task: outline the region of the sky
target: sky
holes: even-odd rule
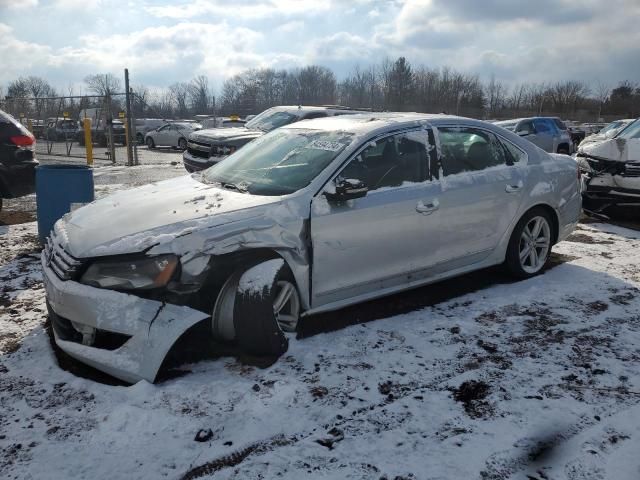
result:
[[[86,74],[111,72],[121,77],[124,67],[129,68],[132,84],[160,88],[204,73],[217,90],[226,78],[253,67],[293,68],[315,63],[332,68],[340,80],[356,65],[364,67],[404,55],[413,65],[436,67],[447,66],[488,79],[492,76],[510,85],[521,82],[552,82],[569,79],[614,85],[620,80],[640,81],[640,0],[310,0],[136,0],[0,0],[0,87],[20,76],[35,75],[47,78],[56,88],[80,87]]]

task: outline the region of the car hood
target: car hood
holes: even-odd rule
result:
[[[63,234],[68,252],[78,258],[139,252],[182,235],[190,233],[206,224],[207,228],[264,215],[265,206],[280,202],[281,197],[252,195],[223,189],[197,181],[199,174],[195,174],[119,192],[91,203],[64,216],[56,226],[56,234]]]
[[[190,135],[190,139],[207,143],[214,142],[227,142],[240,141],[244,140],[249,141],[265,134],[258,130],[253,130],[243,127],[239,127],[237,128],[228,128],[206,129],[200,130]]]
[[[578,153],[599,159],[603,159],[623,162],[634,161],[640,161],[640,139],[613,138],[595,142],[591,142],[586,145],[580,145]]]

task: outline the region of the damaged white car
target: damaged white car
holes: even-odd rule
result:
[[[504,264],[516,277],[525,278],[542,272],[553,245],[568,236],[578,221],[582,205],[576,163],[568,156],[549,154],[511,132],[484,122],[441,115],[374,113],[303,121],[268,133],[204,172],[115,194],[74,211],[57,222],[42,259],[50,316],[57,345],[71,356],[126,381],[153,380],[172,345],[191,327],[205,323],[212,338],[230,342],[256,355],[280,355],[289,347],[286,332],[295,331],[302,316],[331,310],[497,264]]]
[[[600,141],[581,145],[576,156],[577,161],[583,176],[583,199],[585,211],[592,214],[600,215],[605,214],[610,207],[640,207],[640,119],[630,124],[612,138],[606,138]]]

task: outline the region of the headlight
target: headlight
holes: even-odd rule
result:
[[[91,264],[81,279],[81,283],[101,288],[125,290],[151,289],[165,286],[171,278],[178,264],[178,258],[174,255],[160,255],[160,256],[124,261],[97,261]]]

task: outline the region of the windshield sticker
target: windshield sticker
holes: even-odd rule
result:
[[[314,140],[308,144],[305,148],[308,148],[328,151],[337,152],[344,148],[345,144],[342,143],[323,140]]]

